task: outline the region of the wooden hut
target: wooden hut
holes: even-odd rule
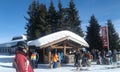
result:
[[[70,54],[75,51],[75,50],[79,48],[79,49],[85,47],[89,47],[88,43],[81,37],[74,33],[66,30],[62,31],[61,31],[53,33],[37,39],[32,41],[30,41],[29,40],[28,45],[31,46],[37,47],[38,51],[42,56],[40,56],[41,58],[39,59],[43,59],[43,62],[48,62],[50,65],[51,67],[51,59],[53,50],[62,51],[63,51],[64,55],[64,57],[68,56]]]

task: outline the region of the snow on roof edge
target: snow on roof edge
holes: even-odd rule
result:
[[[72,32],[67,30],[63,30],[63,31],[56,32],[45,36],[37,39],[30,42],[28,42],[28,45],[32,46],[33,45],[37,46],[35,47],[41,46],[54,41],[64,37],[69,36],[70,39],[84,46],[89,47],[88,43],[81,37],[76,34]]]

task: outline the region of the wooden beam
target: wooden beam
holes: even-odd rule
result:
[[[55,49],[59,49],[64,48],[64,46],[56,46],[52,45],[54,46],[50,46]],[[72,48],[74,47],[68,46],[65,47],[67,48]]]
[[[73,47],[78,48],[82,46],[74,44],[72,44],[74,43],[67,42],[67,44],[71,45]]]

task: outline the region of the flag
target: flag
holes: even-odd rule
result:
[[[102,40],[103,44],[103,48],[108,48],[109,43],[108,38],[107,28],[108,27],[104,26],[101,28]]]

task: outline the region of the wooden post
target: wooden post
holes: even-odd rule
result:
[[[66,59],[66,40],[64,43],[64,61],[67,62]]]
[[[48,50],[49,48],[49,54],[48,52],[49,56],[49,65],[51,69],[52,67],[52,62],[51,55],[52,57],[51,52],[51,48],[49,46]]]
[[[43,62],[45,63],[46,62],[45,58],[46,60],[45,55],[45,48],[42,49],[43,53],[42,56],[43,54]]]
[[[64,42],[64,55],[66,55],[66,42]]]

